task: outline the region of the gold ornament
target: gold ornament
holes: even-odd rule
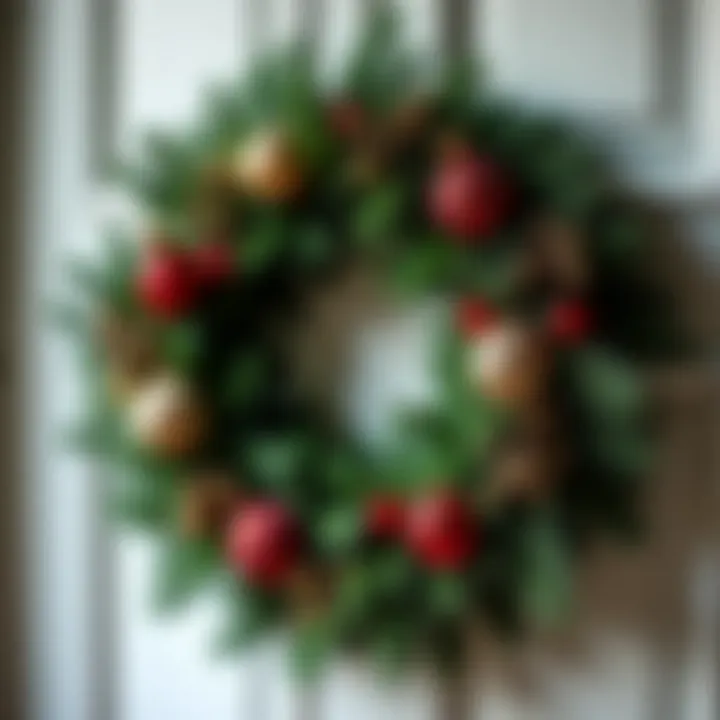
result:
[[[471,380],[483,394],[492,399],[515,408],[525,407],[543,395],[550,370],[550,357],[549,346],[541,332],[519,322],[510,321],[496,326],[473,342],[468,349],[468,372]]]
[[[193,479],[183,491],[178,510],[178,524],[184,536],[194,539],[212,538],[221,536],[242,499],[242,492],[228,475],[221,473],[209,473]]]
[[[296,152],[284,134],[276,130],[263,130],[251,136],[238,151],[233,163],[233,173],[241,189],[250,197],[269,202],[287,202],[296,198],[304,187],[304,173],[302,164]]]
[[[205,409],[193,390],[183,379],[172,374],[163,374],[154,377],[143,384],[134,394],[127,409],[127,419],[130,431],[139,443],[160,455],[171,457],[181,457],[192,453],[199,448],[206,436],[208,428],[208,421]]]
[[[519,500],[530,502],[541,502],[548,497],[560,477],[567,468],[567,454],[564,449],[557,420],[547,405],[539,403],[528,407],[518,416],[515,428],[504,438],[496,452],[491,465],[489,480],[484,489],[483,498],[486,504],[491,507],[501,505],[508,501]]]

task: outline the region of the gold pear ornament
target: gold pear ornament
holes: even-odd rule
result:
[[[173,458],[184,457],[193,453],[201,446],[207,434],[208,428],[208,420],[205,407],[193,389],[183,378],[171,373],[156,375],[135,392],[127,407],[127,420],[130,433],[140,444],[158,455]]]
[[[544,394],[550,370],[550,354],[548,344],[540,331],[521,322],[512,320],[498,324],[470,343],[467,358],[467,370],[471,381],[486,397],[512,408],[522,408],[534,402]]]
[[[276,129],[258,131],[248,137],[238,151],[233,161],[233,174],[241,190],[250,198],[271,203],[285,203],[294,200],[302,192],[305,182],[304,167],[299,155],[286,134]]]

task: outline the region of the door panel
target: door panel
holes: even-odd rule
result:
[[[481,47],[486,48],[498,84],[524,99],[559,106],[584,113],[591,112],[604,116],[646,120],[659,103],[658,70],[658,3],[647,0],[489,0],[484,10]]]
[[[476,0],[475,45],[488,60],[491,78],[500,90],[524,102],[554,109],[574,117],[601,139],[631,183],[644,191],[669,196],[707,191],[718,187],[720,178],[720,100],[711,88],[717,86],[720,69],[716,39],[720,30],[720,12],[716,0]]]
[[[176,618],[158,619],[152,611],[154,548],[149,540],[119,531],[116,537],[116,578],[112,583],[117,589],[115,638],[117,665],[115,669],[117,710],[119,720],[153,720],[161,718],[188,720],[209,716],[222,720],[239,717],[243,696],[244,665],[209,661],[211,642],[220,624],[219,607],[209,598]],[[119,49],[118,96],[120,147],[123,152],[135,151],[144,132],[153,127],[178,127],[192,121],[198,105],[200,90],[209,82],[231,77],[239,62],[238,44],[239,18],[235,0],[121,0]]]

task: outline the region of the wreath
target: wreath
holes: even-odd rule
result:
[[[508,634],[562,618],[570,600],[574,561],[593,538],[611,531],[634,532],[652,434],[641,380],[634,369],[669,349],[671,316],[643,249],[647,232],[582,138],[553,120],[509,106],[477,86],[471,67],[455,64],[432,86],[424,81],[423,63],[405,50],[392,16],[381,12],[369,23],[338,87],[323,91],[310,53],[304,47],[262,58],[244,82],[211,93],[199,124],[181,135],[150,135],[138,166],[122,172],[150,221],[141,237],[111,237],[100,264],[75,263],[73,281],[89,289],[94,300],[68,317],[84,334],[92,410],[75,440],[114,462],[108,485],[112,509],[159,536],[158,599],[166,607],[177,607],[209,588],[228,596],[229,622],[219,639],[227,650],[289,624],[302,670],[334,647],[369,649],[386,663],[427,651],[444,660],[459,657],[469,628],[481,620]],[[441,329],[432,336],[436,394],[424,405],[400,409],[391,439],[377,447],[358,438],[318,394],[329,385],[316,335],[301,360],[303,318],[319,295],[337,325],[347,317],[333,289],[359,276],[396,304],[431,298],[442,311]]]

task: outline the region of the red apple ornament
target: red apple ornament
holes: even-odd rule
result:
[[[290,512],[280,503],[270,500],[256,500],[243,505],[230,523],[227,535],[227,552],[230,564],[252,584],[260,587],[273,588],[277,587],[287,580],[296,568],[300,557],[300,532],[298,524]]]
[[[593,333],[595,325],[595,318],[592,310],[584,301],[577,299],[559,301],[550,308],[547,320],[550,334],[554,338],[561,343],[567,345],[574,345],[582,343]]]
[[[514,192],[511,184],[504,171],[493,159],[468,152],[449,156],[443,159],[430,182],[428,201],[430,215],[435,223],[441,228],[464,242],[479,241],[487,238],[497,231],[508,218],[513,206]]]
[[[170,319],[183,316],[192,308],[196,300],[198,288],[193,264],[187,254],[181,249],[165,246],[150,247],[142,259],[136,280],[136,291],[141,304],[149,313],[163,318]]]
[[[477,526],[466,504],[459,498],[448,492],[441,492],[418,499],[410,507],[405,522],[405,536],[408,547],[424,565],[434,570],[459,570],[466,566],[478,548],[479,535]]]

